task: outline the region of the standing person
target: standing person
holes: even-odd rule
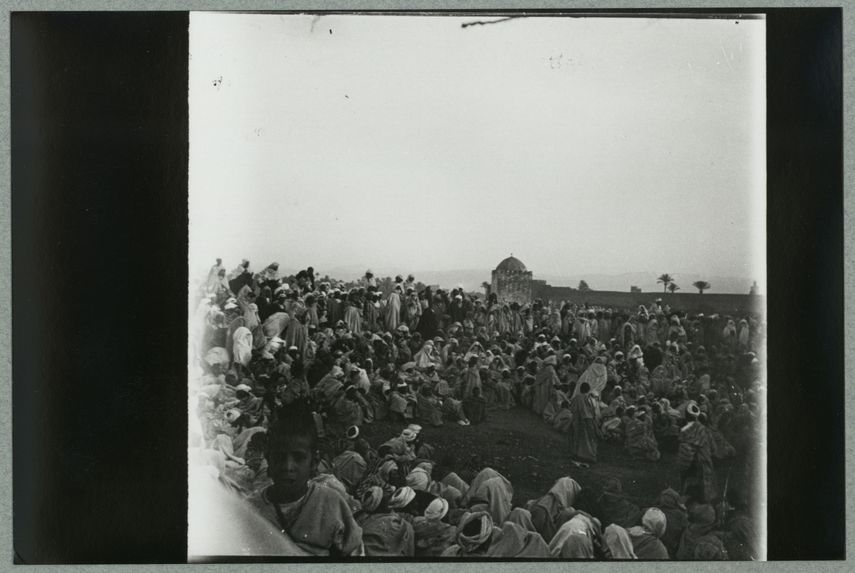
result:
[[[590,386],[586,381],[580,384],[579,393],[570,400],[570,409],[573,415],[570,433],[570,450],[571,462],[578,467],[588,463],[595,463],[597,456],[598,421],[597,408],[594,397],[590,393]]]
[[[377,318],[379,311],[379,305],[376,299],[376,293],[370,290],[369,290],[363,303],[363,321],[365,331],[373,333],[377,331]]]
[[[207,279],[209,281],[214,277],[219,276],[220,271],[226,269],[222,264],[222,259],[218,257],[215,264],[210,268]]]
[[[534,319],[531,308],[526,307],[522,309],[524,332],[526,335],[530,335],[534,329]]]
[[[226,280],[226,271],[222,263],[222,258],[216,258],[216,264],[211,267],[207,276],[203,289],[206,294],[217,294],[221,287],[225,286],[226,291],[228,291],[228,284]]]
[[[611,309],[606,309],[603,313],[603,317],[599,332],[604,342],[609,340],[614,334],[615,326],[613,318]]]
[[[587,319],[584,315],[584,311],[580,310],[576,314],[573,321],[571,335],[579,341],[586,342],[590,335],[590,331]]]
[[[687,331],[688,336],[695,349],[705,346],[704,331],[702,324],[703,314],[701,313],[696,316],[689,324]]]
[[[555,356],[551,355],[544,360],[540,371],[538,371],[533,389],[532,409],[537,415],[542,415],[545,408],[553,394],[554,389],[560,382],[554,368],[558,361]]]
[[[658,343],[660,338],[659,335],[659,326],[658,321],[655,315],[650,315],[647,322],[646,331],[645,342],[647,346],[651,346],[655,343]]]
[[[636,325],[636,319],[635,315],[631,315],[628,319],[626,323],[624,323],[621,329],[621,338],[624,350],[629,351],[636,343],[637,330]]]
[[[739,321],[737,337],[737,348],[739,352],[744,353],[748,352],[750,349],[750,330],[748,321],[745,318]]]
[[[362,328],[362,318],[360,314],[360,305],[357,293],[352,291],[347,297],[344,313],[344,320],[350,332],[355,335],[361,334]]]
[[[658,340],[653,342],[645,348],[643,350],[643,362],[648,371],[652,372],[662,364],[664,356],[659,344]]]
[[[400,285],[396,285],[388,298],[386,309],[385,323],[387,331],[392,332],[396,331],[401,321],[401,296],[402,290]]]
[[[244,258],[241,263],[227,275],[227,278],[230,290],[234,293],[238,293],[243,285],[248,285],[252,283],[252,275],[249,269],[250,265],[250,261]]]
[[[448,324],[448,315],[447,313],[449,304],[448,293],[439,288],[434,296],[432,305],[437,321],[439,330],[444,330]]]
[[[299,356],[303,356],[307,344],[308,334],[308,327],[306,323],[306,312],[299,312],[293,319],[288,322],[283,335],[285,343],[289,348],[296,347]]]
[[[256,296],[251,290],[249,286],[243,286],[236,296],[237,304],[242,312],[245,321],[244,325],[252,332],[261,322],[258,312],[258,307],[256,303]]]
[[[373,273],[369,268],[365,274],[362,281],[365,286],[369,288],[373,287],[376,288],[377,286],[377,282]]]
[[[726,347],[732,354],[736,352],[738,344],[738,333],[736,325],[733,319],[727,317],[727,322],[725,327],[722,332],[722,337]]]
[[[272,289],[278,288],[281,278],[279,271],[279,265],[277,262],[273,262],[255,276],[256,284],[261,288],[268,286]]]
[[[344,310],[341,298],[341,291],[336,287],[326,301],[327,319],[327,323],[334,326],[338,321],[343,319]]]
[[[417,331],[425,340],[433,338],[437,335],[438,329],[438,324],[436,315],[432,306],[428,302],[426,306],[423,306],[417,326]]]
[[[407,317],[407,324],[411,332],[415,332],[419,323],[419,320],[421,316],[422,309],[418,297],[413,289],[411,287],[407,289],[406,301]]]
[[[460,294],[455,293],[449,307],[450,319],[454,322],[458,322],[462,324],[465,319],[465,310],[463,296]]]
[[[511,328],[510,323],[510,310],[509,305],[506,303],[501,305],[498,311],[497,318],[496,329],[502,336],[509,332]]]
[[[304,302],[306,309],[306,324],[313,326],[316,328],[320,326],[320,322],[318,312],[318,304],[315,295],[310,294],[305,297]]]
[[[479,360],[477,356],[470,356],[465,374],[464,382],[462,390],[462,399],[467,399],[472,395],[475,388],[478,388],[480,394],[482,385],[481,382],[479,364],[478,366]]]
[[[221,305],[232,296],[228,283],[226,280],[226,273],[225,269],[221,269],[214,275],[209,277],[203,288],[203,294],[206,295],[213,296],[215,304]]]
[[[260,293],[255,302],[258,308],[258,313],[260,321],[263,322],[272,314],[277,311],[277,310],[273,304],[273,296],[271,288],[267,286],[261,288]]]
[[[647,340],[647,324],[649,320],[647,308],[640,304],[636,316],[636,339],[641,346],[645,345]]]
[[[486,420],[486,400],[481,395],[481,389],[479,385],[472,389],[471,394],[462,401],[462,406],[466,417],[471,423],[478,424]]]
[[[690,402],[686,409],[686,418],[689,422],[680,430],[677,466],[681,473],[682,488],[684,493],[695,484],[702,493],[700,501],[709,503],[714,498],[714,474],[712,456],[712,445],[710,436],[706,428],[697,419],[700,414],[700,410],[696,403]]]
[[[515,301],[510,304],[510,325],[511,331],[515,336],[524,332],[524,321],[521,312],[519,303]]]
[[[252,359],[252,343],[253,337],[251,331],[244,326],[240,326],[234,332],[232,336],[233,343],[232,354],[235,368],[239,373],[243,373],[242,368],[248,368],[249,364]]]
[[[497,383],[495,389],[498,404],[501,409],[510,410],[513,403],[512,396],[512,381],[510,369],[506,367],[502,369],[499,381]]]

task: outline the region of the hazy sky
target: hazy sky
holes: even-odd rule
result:
[[[619,273],[632,271],[683,272],[756,278],[763,285],[765,233],[765,26],[764,20],[573,18],[524,18],[490,25],[461,27],[476,18],[400,16],[298,16],[191,13],[190,33],[190,269],[205,268],[219,255],[230,268],[246,256],[257,270],[275,259],[285,268],[356,266],[418,270],[491,268],[511,252],[537,274]]]

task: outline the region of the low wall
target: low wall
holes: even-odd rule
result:
[[[562,302],[619,308],[633,308],[642,304],[649,307],[657,298],[661,298],[663,305],[668,304],[672,309],[693,312],[728,314],[761,313],[764,296],[741,294],[723,294],[682,292],[674,293],[645,292],[639,293],[611,291],[580,291],[563,287],[546,286],[536,289],[532,294],[532,298],[540,298],[545,301]]]

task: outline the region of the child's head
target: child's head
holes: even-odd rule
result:
[[[354,440],[353,451],[359,454],[364,458],[367,456],[370,450],[370,445],[365,439],[360,437]]]
[[[267,448],[267,433],[261,431],[252,435],[248,443],[247,447],[247,451],[265,452]]]
[[[268,473],[273,482],[273,489],[278,501],[292,501],[298,499],[306,492],[308,480],[312,477],[317,465],[317,436],[313,418],[310,413],[301,411],[292,411],[279,416],[268,430],[266,457],[268,464]]]

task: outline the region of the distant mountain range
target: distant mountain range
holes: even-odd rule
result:
[[[540,275],[534,271],[533,278],[537,280],[546,280],[551,286],[566,286],[576,288],[581,280],[585,280],[589,287],[593,290],[628,292],[631,286],[636,286],[645,292],[654,291],[662,291],[663,286],[655,281],[663,273],[645,272],[637,272],[617,274],[559,275]],[[492,269],[465,269],[445,271],[411,271],[417,281],[446,288],[461,286],[466,290],[480,290],[482,282],[491,280]],[[690,273],[670,273],[680,287],[680,292],[697,292],[692,283],[702,280],[710,283],[711,288],[704,292],[747,294],[751,287],[753,279],[723,276],[707,276]],[[321,269],[321,273],[343,280],[349,280],[361,277],[366,269],[362,267],[344,266],[330,269]],[[376,276],[392,276],[406,272],[406,270],[391,270],[379,268],[372,269]]]
[[[636,286],[644,292],[662,292],[663,286],[655,281],[663,273],[645,272],[634,272],[617,274],[557,275],[533,273],[533,279],[544,280],[552,286],[578,287],[580,281],[584,280],[592,290],[629,292],[631,286]],[[421,271],[402,268],[396,269],[377,268],[371,267],[376,277],[381,277],[412,273],[417,281],[449,289],[461,286],[468,291],[480,291],[482,282],[490,282],[492,269],[469,269],[442,271]],[[706,276],[698,274],[669,272],[681,289],[677,292],[697,292],[692,283],[701,280],[708,282],[712,287],[705,292],[714,293],[748,294],[754,279],[726,276]],[[319,268],[315,272],[340,280],[354,280],[362,277],[368,267],[361,265],[346,265],[330,268]],[[279,271],[286,275],[294,275],[299,270],[281,267]],[[206,275],[207,269],[201,269],[201,278]]]

